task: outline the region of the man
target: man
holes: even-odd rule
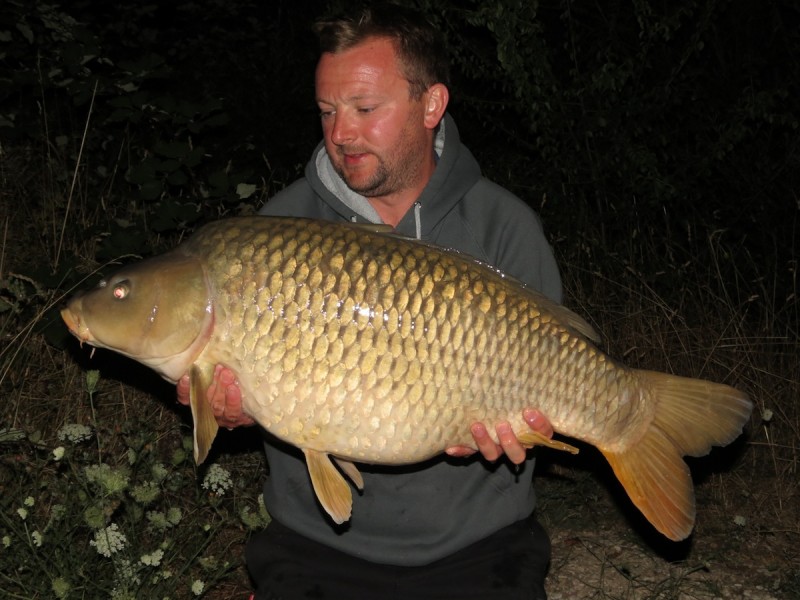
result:
[[[468,253],[522,280],[560,302],[560,277],[537,216],[518,198],[482,177],[476,160],[460,142],[455,123],[448,113],[448,68],[444,48],[436,30],[416,14],[395,6],[367,9],[352,16],[316,24],[322,50],[314,79],[324,138],[306,167],[305,176],[274,197],[261,211],[263,215],[312,217],[335,221],[388,223],[402,234]],[[364,477],[364,492],[354,494],[352,520],[335,527],[316,501],[302,454],[272,438],[264,441],[270,473],[264,488],[265,503],[274,520],[266,531],[253,537],[247,547],[248,568],[257,587],[257,598],[526,598],[545,598],[543,582],[550,551],[548,536],[531,515],[536,502],[531,482],[533,463],[507,423],[497,425],[497,444],[481,423],[471,428],[481,460],[470,447],[449,447],[445,456],[405,468],[358,465]],[[230,427],[253,423],[241,410],[241,397],[232,372],[218,367],[209,395],[220,425]],[[539,412],[530,409],[524,416],[531,427],[551,437],[553,428]],[[179,399],[187,403],[188,387],[186,378],[179,383]],[[509,460],[494,463],[504,453]]]

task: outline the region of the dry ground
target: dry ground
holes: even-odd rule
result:
[[[616,484],[600,482],[595,474],[555,467],[553,473],[537,480],[541,504],[540,514],[551,535],[553,546],[553,560],[547,586],[551,600],[586,599],[639,599],[714,600],[718,599],[787,600],[800,598],[800,550],[798,546],[798,522],[800,502],[795,490],[789,495],[784,487],[781,492],[783,506],[779,515],[763,513],[777,496],[770,487],[781,487],[780,482],[763,481],[757,494],[747,491],[735,474],[723,473],[712,476],[717,481],[698,483],[697,520],[694,535],[686,542],[672,543],[662,538],[647,525],[628,501],[619,495]]]
[[[752,485],[742,478],[741,453],[747,453],[750,448],[743,442],[729,454],[740,466],[731,471],[722,469],[711,473],[708,463],[696,462],[692,467],[697,479],[697,525],[693,536],[685,542],[673,543],[662,537],[649,526],[630,503],[598,457],[592,456],[590,447],[581,451],[587,456],[575,466],[574,459],[547,455],[540,459],[536,484],[539,496],[539,516],[551,535],[554,556],[546,584],[550,600],[718,600],[737,599],[760,600],[797,600],[800,596],[800,530],[800,497],[795,486],[787,486],[785,480],[754,479]],[[248,593],[246,572],[240,568],[237,580],[212,592],[209,599],[245,599]]]

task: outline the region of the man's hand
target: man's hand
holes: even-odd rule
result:
[[[242,412],[242,399],[241,392],[236,381],[235,374],[230,370],[220,365],[216,365],[212,382],[207,392],[206,399],[212,406],[214,414],[220,427],[231,429],[235,427],[253,425],[254,421],[248,416]],[[177,399],[181,404],[190,405],[190,384],[188,375],[184,375],[177,383]]]
[[[526,450],[517,439],[508,422],[502,421],[496,425],[496,431],[500,444],[495,443],[483,423],[474,423],[471,427],[471,431],[479,451],[487,461],[493,462],[505,454],[513,464],[521,464],[526,458]],[[529,427],[551,439],[554,432],[550,423],[540,411],[532,409],[526,409],[522,414]],[[448,455],[456,457],[462,457],[474,454],[476,450],[467,446],[453,446],[446,449]]]

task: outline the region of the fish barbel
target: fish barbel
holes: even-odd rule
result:
[[[204,461],[218,427],[206,397],[216,363],[235,371],[243,396],[243,410],[268,431],[303,451],[318,500],[335,522],[350,519],[352,499],[350,486],[331,460],[361,489],[363,482],[354,462],[396,465],[423,461],[454,445],[474,445],[469,426],[478,420],[492,432],[497,421],[508,420],[523,445],[543,444],[574,451],[571,446],[533,433],[521,416],[525,407],[539,408],[558,433],[590,443],[602,452],[630,497],[655,528],[674,541],[686,538],[694,526],[695,504],[690,471],[681,456],[708,454],[712,445],[727,445],[740,434],[753,406],[745,394],[727,385],[624,367],[591,344],[598,337],[583,319],[537,292],[466,255],[361,226],[291,218],[241,217],[211,222],[169,253],[122,268],[90,291],[74,296],[62,311],[64,321],[81,342],[119,352],[151,367],[172,382],[190,373],[196,462]]]

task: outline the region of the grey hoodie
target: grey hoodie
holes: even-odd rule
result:
[[[364,478],[363,494],[353,490],[353,514],[350,521],[340,526],[334,525],[315,499],[303,455],[296,449],[269,437],[265,443],[269,472],[264,488],[265,504],[272,517],[306,537],[373,562],[407,566],[424,565],[443,558],[531,514],[536,504],[532,482],[533,458],[517,469],[504,459],[490,465],[476,456],[458,459],[442,456],[417,465],[396,468],[357,464]],[[418,200],[396,228],[399,233],[464,252],[490,264],[536,288],[560,303],[561,285],[558,269],[537,215],[513,194],[484,178],[472,153],[461,144],[455,122],[446,114],[436,138],[437,168]],[[305,170],[305,176],[275,196],[260,211],[263,215],[319,218],[334,221],[381,222],[368,200],[350,191],[332,169],[323,144],[319,144]],[[529,405],[536,407],[535,397]]]

